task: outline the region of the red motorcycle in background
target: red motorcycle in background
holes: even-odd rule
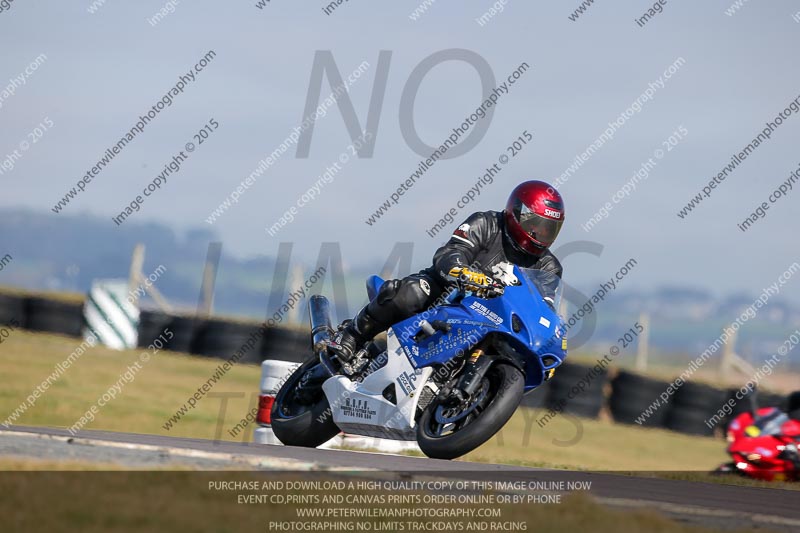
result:
[[[789,396],[787,413],[775,407],[760,408],[752,412],[744,412],[732,420],[727,429],[728,451],[734,461],[720,466],[717,473],[735,473],[760,480],[769,481],[800,481],[800,453],[797,449],[800,445],[800,390]]]

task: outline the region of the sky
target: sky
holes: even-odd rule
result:
[[[422,3],[349,0],[325,14],[327,2],[272,0],[259,9],[256,0],[232,2],[122,1],[16,2],[0,11],[0,163],[16,149],[22,155],[0,174],[0,207],[23,207],[52,214],[53,223],[70,214],[92,213],[112,222],[189,142],[197,143],[185,162],[128,220],[162,222],[179,231],[200,227],[216,231],[226,253],[242,257],[276,254],[280,242],[294,242],[296,256],[313,262],[322,242],[339,241],[348,265],[385,261],[396,242],[414,242],[413,268],[423,268],[459,220],[431,239],[426,232],[505,154],[510,157],[500,173],[454,218],[463,219],[472,211],[501,210],[512,187],[527,178],[555,182],[614,121],[620,124],[598,150],[559,184],[566,204],[566,223],[554,250],[564,257],[565,278],[588,291],[634,257],[639,265],[624,281],[632,289],[664,285],[702,287],[716,293],[760,292],[800,257],[792,229],[798,226],[800,191],[791,191],[744,233],[737,227],[799,166],[800,116],[792,114],[684,219],[677,213],[800,93],[800,25],[792,16],[800,7],[791,1],[748,2],[729,16],[732,1],[668,2],[641,27],[636,21],[654,4],[628,1],[597,2],[571,21],[579,2],[471,2],[435,1],[414,20],[411,15]],[[337,103],[315,122],[306,158],[292,145],[211,225],[206,220],[304,118],[315,62],[329,53],[342,77],[368,64],[338,103],[350,102],[362,130],[372,114],[374,151],[369,157],[349,156],[330,182],[320,186],[320,176],[344,155],[353,141]],[[421,157],[404,135],[405,123],[428,145],[438,145],[500,84],[523,62],[530,66],[474,129],[483,133],[476,145],[459,156],[438,161],[372,226],[364,221],[417,169]],[[103,155],[210,50],[214,59],[57,215],[51,210]],[[649,160],[648,174],[617,204],[611,199]],[[46,57],[12,94],[2,91],[43,53]],[[271,236],[266,230],[295,205],[294,220]],[[609,201],[613,209],[588,232],[583,226]],[[297,201],[317,183],[318,197],[297,209]],[[533,138],[516,151],[511,144],[526,132]],[[333,90],[326,72],[321,89],[322,100]],[[786,286],[786,295],[800,296],[799,280]],[[154,25],[148,21],[163,8],[166,15]],[[194,139],[205,126],[207,139]]]

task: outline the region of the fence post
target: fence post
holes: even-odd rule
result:
[[[642,333],[638,337],[636,358],[635,363],[635,367],[637,371],[645,371],[648,365],[649,345],[650,321],[649,313],[640,313],[639,322],[643,328]]]

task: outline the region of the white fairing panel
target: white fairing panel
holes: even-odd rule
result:
[[[330,403],[334,421],[338,427],[347,433],[401,440],[416,440],[415,417],[420,391],[432,373],[432,368],[415,369],[401,347],[391,327],[387,332],[387,364],[367,376],[361,383],[355,382],[344,376],[335,376],[328,379],[323,385],[323,389]],[[394,383],[397,406],[383,397],[383,393],[386,388]]]

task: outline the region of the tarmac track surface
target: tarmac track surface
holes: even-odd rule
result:
[[[119,462],[126,464],[125,454],[153,455],[183,459],[202,469],[241,467],[248,469],[302,471],[330,471],[395,473],[401,479],[434,478],[516,482],[548,481],[552,482],[591,481],[590,495],[602,504],[628,509],[642,508],[656,509],[675,518],[723,528],[765,528],[778,531],[800,531],[800,491],[748,487],[616,474],[541,469],[340,450],[315,449],[100,431],[80,431],[73,436],[65,429],[13,426],[8,429],[0,429],[0,455],[32,455],[51,460],[68,457],[81,459],[72,451],[84,448],[92,451],[88,456],[99,462]]]

